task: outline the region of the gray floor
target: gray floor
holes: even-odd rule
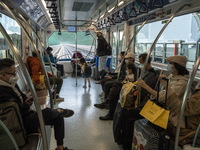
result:
[[[72,117],[65,119],[65,138],[64,142],[67,147],[76,150],[122,150],[122,148],[115,143],[113,138],[112,129],[112,121],[100,121],[99,116],[107,114],[107,110],[102,110],[98,109],[93,106],[96,103],[100,103],[100,99],[98,95],[102,92],[100,84],[95,84],[93,79],[91,82],[91,88],[86,89],[82,88],[83,84],[83,79],[78,77],[78,87],[75,86],[76,82],[75,78],[67,77],[64,81],[60,96],[65,98],[65,101],[58,103],[58,107],[73,109],[75,113]],[[51,140],[51,150],[54,150],[56,145],[53,137],[53,133],[52,131]]]

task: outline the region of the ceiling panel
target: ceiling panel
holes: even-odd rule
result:
[[[75,25],[76,23],[74,20],[83,20],[90,21],[92,18],[94,21],[94,14],[98,14],[99,13],[99,9],[101,6],[102,12],[106,7],[106,3],[110,4],[111,3],[117,1],[115,0],[60,0],[60,11],[61,19],[60,19],[63,25]],[[89,22],[79,21],[77,23],[77,26],[78,25],[82,25]],[[72,20],[74,21],[71,21]]]

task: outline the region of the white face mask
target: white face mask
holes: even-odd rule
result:
[[[129,62],[129,60],[127,59],[125,59],[125,63],[128,64]]]
[[[8,82],[13,85],[15,85],[16,84],[18,80],[18,76],[16,75],[17,76],[12,76],[10,77]]]
[[[143,68],[144,66],[144,64],[140,64],[139,67],[139,68]]]

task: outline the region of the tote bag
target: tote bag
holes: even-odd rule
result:
[[[155,103],[150,100],[149,99],[143,108],[140,112],[141,117],[142,116],[154,124],[165,129],[166,129],[168,124],[169,116],[170,111],[163,108],[159,106]]]

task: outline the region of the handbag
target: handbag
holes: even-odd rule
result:
[[[163,108],[159,106],[155,103],[150,100],[149,99],[143,108],[140,112],[141,117],[142,116],[154,124],[165,129],[167,128],[169,116],[170,111]]]
[[[156,103],[151,101],[152,100],[148,100],[140,112],[140,115],[147,119],[148,120],[152,123],[162,128],[166,129],[168,124],[169,117],[170,111],[165,109],[165,104],[162,106],[157,105]],[[168,81],[167,79],[167,85],[165,99],[165,103],[167,98]],[[159,99],[159,92],[156,93],[158,93],[157,95],[157,99]],[[159,84],[158,86],[158,92],[159,90]]]
[[[121,90],[120,93],[120,104],[122,108],[129,110],[137,107],[138,103],[137,88],[137,82],[129,82],[123,85]]]

